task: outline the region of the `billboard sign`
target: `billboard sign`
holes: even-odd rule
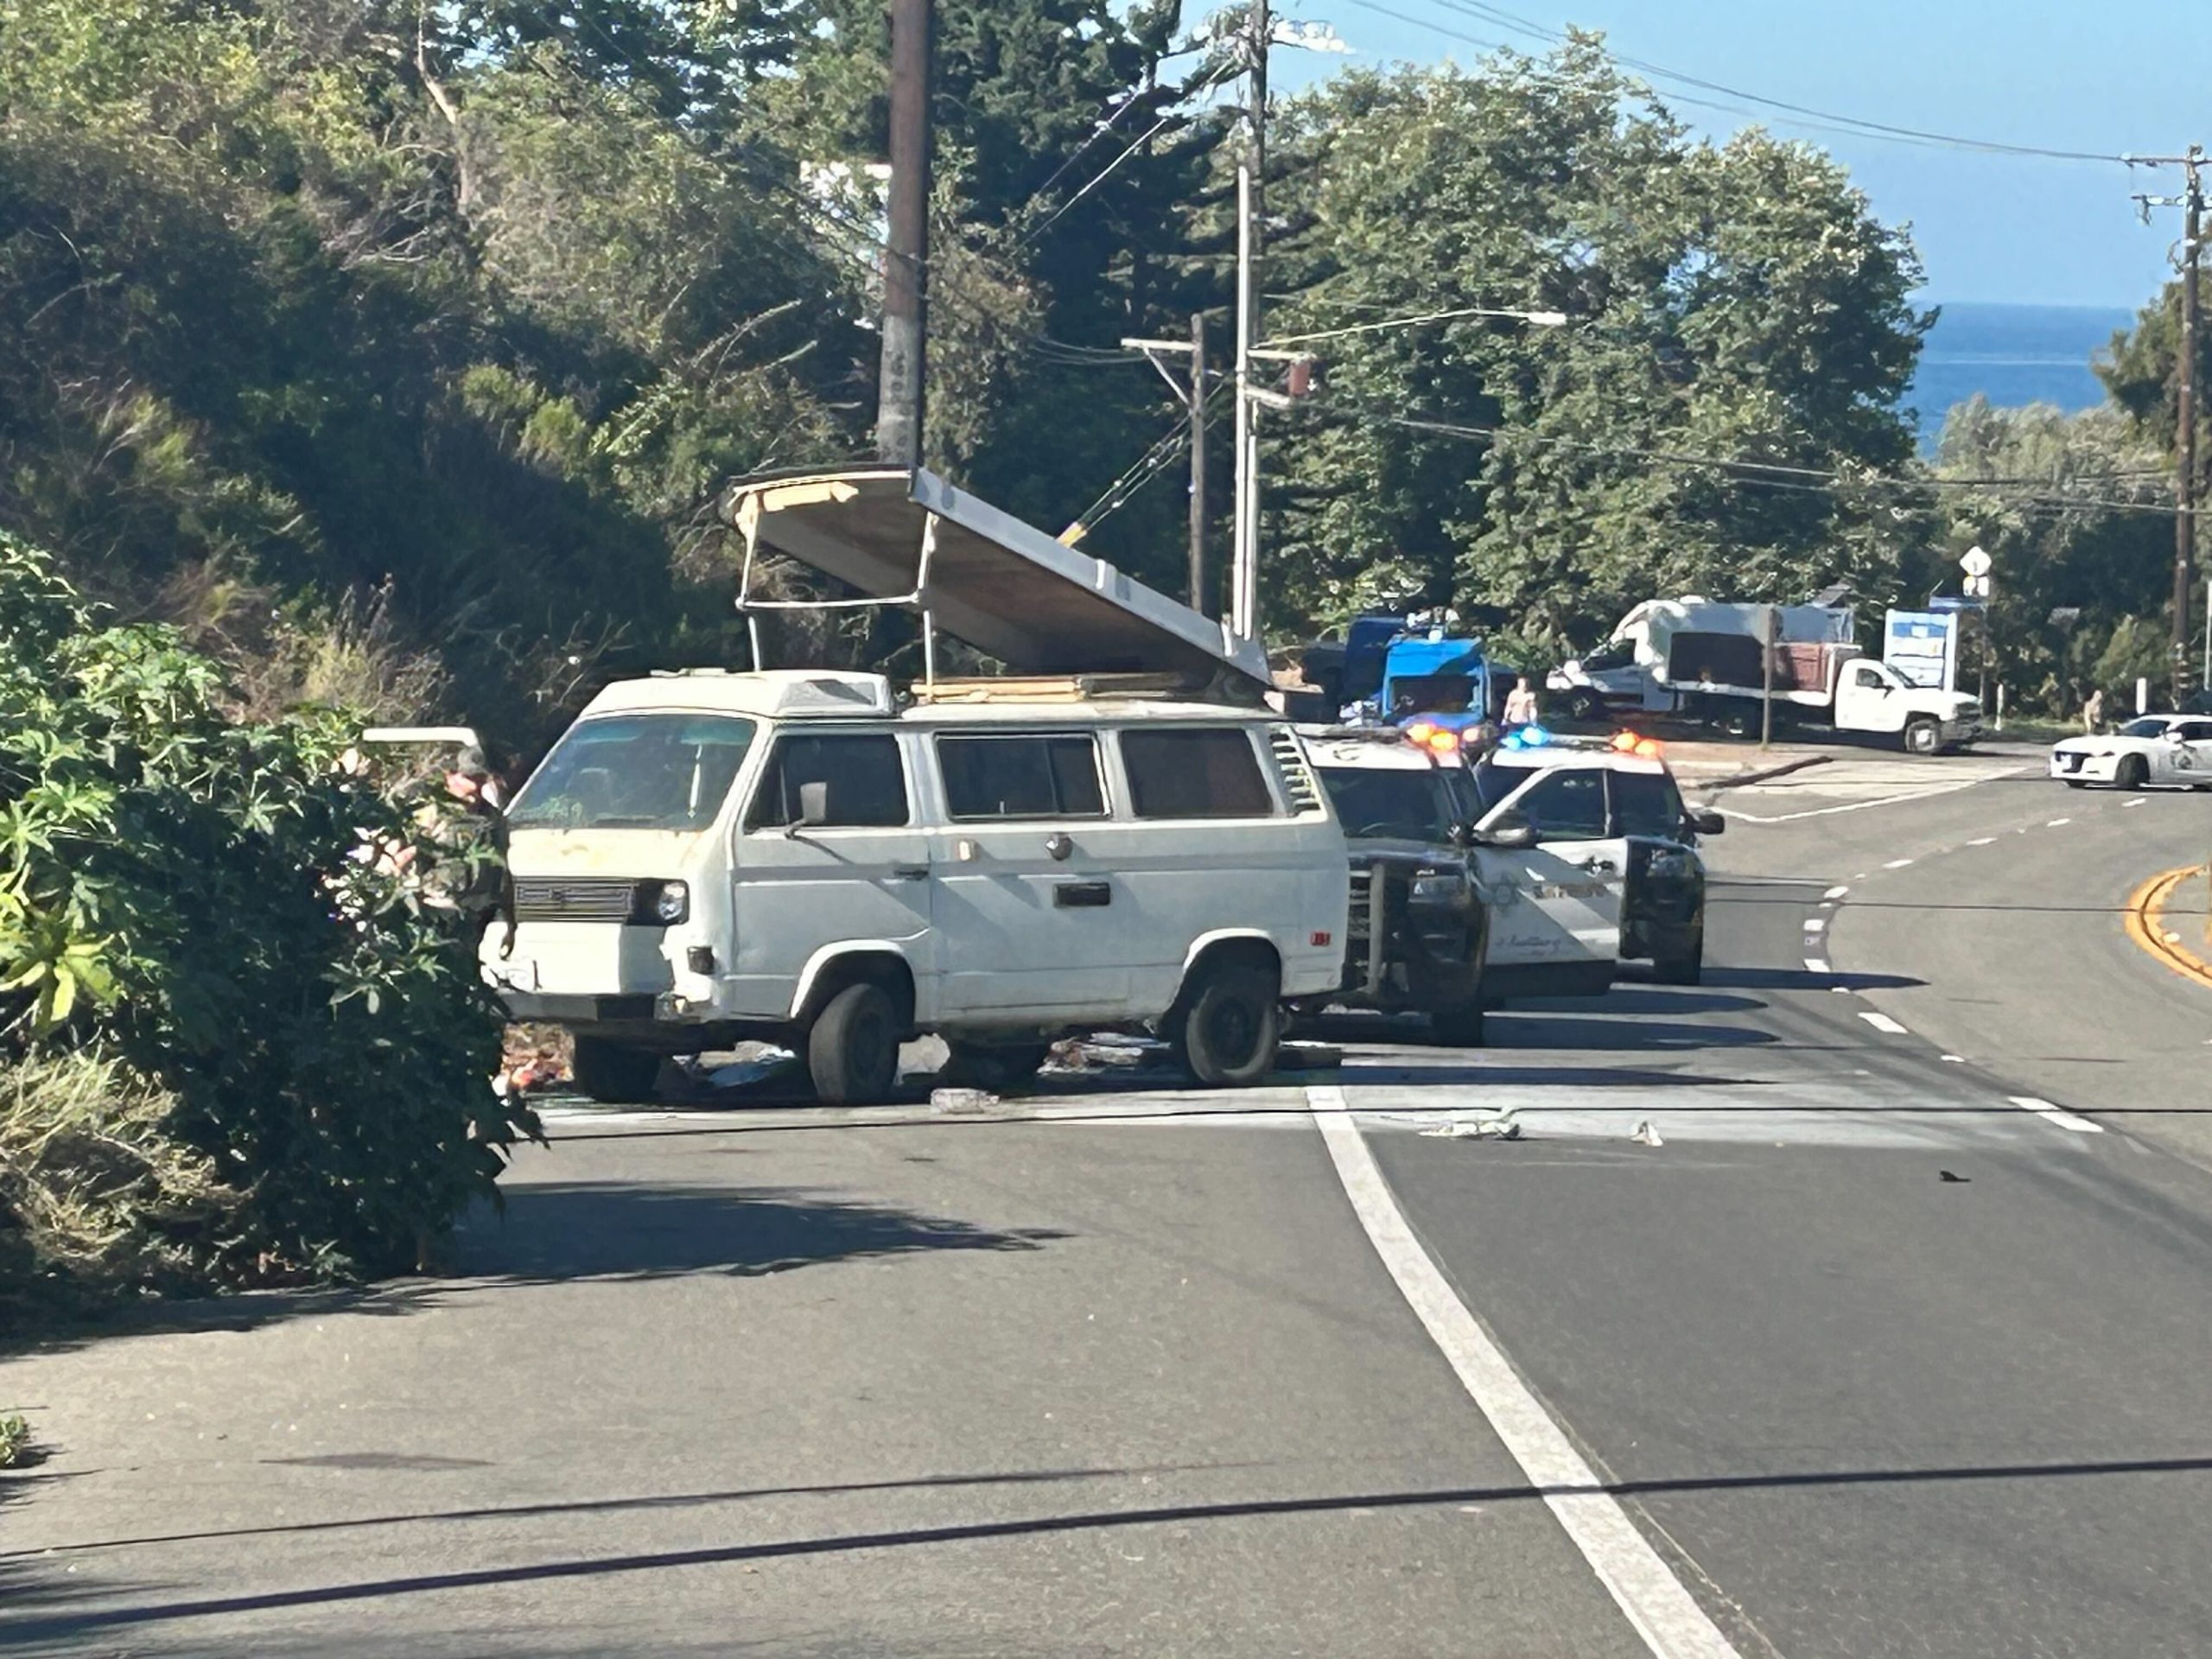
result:
[[[1961,615],[1956,611],[1891,611],[1885,616],[1884,661],[1910,684],[1925,690],[1955,690]]]

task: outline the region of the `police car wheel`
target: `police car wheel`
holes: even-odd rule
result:
[[[1279,987],[1273,975],[1254,968],[1229,964],[1202,970],[1205,976],[1190,998],[1172,1039],[1185,1069],[1192,1080],[1205,1086],[1243,1086],[1260,1082],[1274,1066],[1280,1039]]]
[[[1456,1047],[1478,1047],[1484,1045],[1486,1039],[1485,1007],[1478,999],[1437,1008],[1431,1015],[1431,1035],[1440,1046]]]
[[[657,1052],[598,1038],[579,1036],[575,1039],[574,1077],[577,1090],[593,1100],[607,1104],[645,1103],[654,1098],[662,1056]]]
[[[1701,980],[1703,943],[1701,931],[1694,939],[1687,950],[1678,955],[1655,960],[1653,966],[1654,979],[1661,983],[1673,985],[1697,985]]]

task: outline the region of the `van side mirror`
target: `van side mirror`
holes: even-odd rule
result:
[[[802,783],[799,787],[799,810],[798,816],[785,829],[786,838],[794,836],[803,830],[824,824],[829,821],[829,790],[827,782],[818,780]]]
[[[1719,836],[1724,832],[1726,825],[1725,817],[1719,811],[1707,809],[1691,809],[1685,811],[1685,819],[1690,829],[1697,835],[1702,836]]]

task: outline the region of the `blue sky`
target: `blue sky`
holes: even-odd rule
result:
[[[1340,66],[1478,60],[1483,49],[1452,35],[1540,53],[1543,41],[1478,13],[1491,10],[1554,30],[1568,23],[1604,32],[1615,52],[1750,93],[1876,122],[2012,144],[2108,154],[2177,154],[2194,139],[2212,149],[2212,101],[2203,93],[2212,66],[2212,5],[2129,0],[1274,0],[1285,18],[1329,23],[1355,54],[1341,58],[1277,48],[1274,81],[1286,90]],[[1802,119],[1745,105],[1746,115],[1675,103],[1675,113],[1701,131],[1724,133],[1758,121],[1780,135],[1815,141],[1845,162],[1886,221],[1909,221],[1928,270],[1926,299],[2136,307],[2157,289],[2178,232],[2178,212],[2162,209],[2145,227],[2131,194],[2173,193],[2177,171],[1987,154],[1815,130]],[[1660,95],[1736,100],[1653,78]]]

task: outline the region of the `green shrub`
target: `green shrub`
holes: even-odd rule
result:
[[[97,1051],[167,1093],[160,1133],[201,1160],[234,1196],[213,1230],[147,1211],[148,1224],[219,1282],[401,1270],[474,1196],[490,1193],[508,1146],[536,1124],[491,1089],[500,1056],[501,1011],[478,976],[462,925],[382,873],[368,855],[378,844],[410,843],[431,858],[441,831],[337,766],[353,723],[337,711],[309,712],[262,724],[233,721],[220,671],[162,628],[104,626],[41,552],[0,533],[0,1038],[17,1058]]]

